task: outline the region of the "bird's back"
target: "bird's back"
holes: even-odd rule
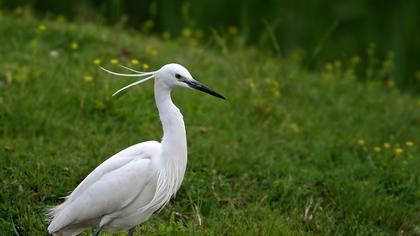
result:
[[[57,235],[72,235],[76,234],[85,228],[107,223],[106,221],[113,221],[123,209],[132,204],[139,205],[134,207],[130,206],[130,209],[140,208],[148,203],[153,197],[155,186],[153,181],[155,177],[154,169],[152,163],[152,159],[160,154],[160,143],[154,141],[150,141],[131,146],[116,154],[101,164],[82,181],[79,185],[66,199],[64,203],[51,209],[50,213],[51,221],[48,231]]]

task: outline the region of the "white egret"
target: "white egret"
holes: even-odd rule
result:
[[[88,175],[65,200],[62,204],[51,208],[49,213],[50,221],[48,228],[49,233],[58,236],[76,235],[90,227],[96,228],[93,235],[97,236],[102,231],[115,232],[128,230],[128,235],[133,235],[134,227],[144,222],[155,212],[163,208],[180,187],[185,173],[187,161],[187,148],[186,133],[182,114],[172,101],[171,96],[171,90],[176,87],[184,87],[196,89],[223,99],[223,96],[194,80],[186,68],[177,64],[168,64],[153,72],[141,72],[125,67],[135,74],[121,74],[102,68],[106,72],[120,76],[147,77],[120,89],[114,95],[127,88],[154,78],[154,89],[155,99],[163,129],[163,137],[161,143],[154,141],[148,141],[134,145],[123,150],[106,160]]]

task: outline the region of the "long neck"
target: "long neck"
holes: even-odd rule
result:
[[[179,109],[173,104],[171,97],[171,90],[165,85],[158,80],[155,80],[155,99],[163,129],[163,136],[161,144],[162,146],[162,155],[161,157],[164,165],[175,170],[175,173],[179,183],[176,183],[176,189],[178,189],[182,181],[185,171],[187,160],[187,146],[185,126],[184,124],[183,117]]]

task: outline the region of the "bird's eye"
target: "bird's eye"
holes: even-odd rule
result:
[[[181,75],[177,73],[176,75],[175,73],[175,76],[177,79],[181,79],[183,77]]]

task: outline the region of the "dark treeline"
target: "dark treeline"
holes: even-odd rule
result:
[[[328,61],[332,61],[336,59],[348,59],[355,55],[359,55],[362,59],[362,64],[368,64],[367,53],[369,45],[375,44],[375,53],[379,64],[384,60],[391,50],[394,54],[392,74],[386,79],[394,79],[399,86],[419,89],[420,79],[420,1],[415,0],[397,1],[367,0],[341,1],[326,0],[314,1],[292,0],[231,0],[227,1],[193,0],[186,1],[178,0],[108,0],[104,1],[96,0],[75,0],[71,1],[57,0],[0,0],[1,8],[12,10],[19,6],[29,6],[35,9],[37,14],[54,16],[62,15],[69,19],[81,18],[97,22],[109,24],[115,24],[123,22],[124,26],[140,29],[144,28],[144,22],[152,19],[153,23],[149,25],[151,32],[158,32],[167,31],[175,36],[180,34],[182,28],[187,27],[203,30],[205,36],[211,36],[213,30],[223,33],[231,26],[236,26],[248,45],[252,44],[284,56],[296,48],[301,48],[305,50],[305,62],[310,66],[322,66]],[[273,37],[278,42],[273,44]]]

